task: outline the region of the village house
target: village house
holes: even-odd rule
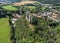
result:
[[[26,11],[26,19],[30,20],[28,21],[32,20],[32,16],[35,16],[39,18],[42,18],[46,17],[51,19],[55,21],[59,21],[58,22],[60,21],[58,18],[59,18],[58,15],[59,15],[57,10],[53,10],[52,7],[53,6],[47,6],[52,10],[44,12],[42,13],[43,12],[33,13],[31,15],[30,11]]]
[[[12,18],[12,22],[13,24],[18,20],[16,19],[20,18],[20,15],[16,13],[12,15],[15,17]]]

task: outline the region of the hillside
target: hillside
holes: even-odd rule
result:
[[[19,2],[13,3],[13,5],[18,6],[24,5],[27,4],[33,4],[37,2],[35,1],[23,1]]]
[[[34,0],[37,1],[41,1],[39,2],[44,3],[55,4],[60,4],[60,0]]]
[[[16,2],[27,1],[38,1],[42,3],[49,4],[60,4],[60,0],[0,0],[0,2]]]

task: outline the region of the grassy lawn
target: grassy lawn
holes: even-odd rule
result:
[[[11,11],[17,11],[18,9],[10,5],[6,5],[8,6],[2,6],[3,9]]]
[[[0,18],[0,43],[11,43],[10,38],[10,28],[8,20],[10,19],[6,18]]]

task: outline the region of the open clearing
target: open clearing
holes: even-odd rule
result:
[[[37,2],[35,1],[21,1],[23,2],[17,2],[12,4],[15,6],[19,6],[27,4],[33,4]]]
[[[11,43],[10,38],[10,31],[9,20],[8,22],[9,18],[0,18],[0,43]]]

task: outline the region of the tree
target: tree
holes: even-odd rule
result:
[[[17,8],[12,6],[13,5],[5,5],[7,6],[2,6],[3,9],[7,15],[11,16],[13,12],[17,12],[19,10]]]
[[[43,19],[37,18],[34,17],[33,20],[32,24],[33,23],[35,24],[33,25],[34,29],[32,32],[32,30],[29,26],[29,22],[24,18],[26,17],[21,17],[16,23],[16,32],[15,30],[17,41],[16,39],[17,43],[41,43],[39,42],[44,43],[55,43],[60,40],[59,38],[60,36],[60,28],[59,30],[60,26],[59,28],[60,25],[58,23],[57,26],[52,25],[54,26],[54,28],[52,27],[49,28],[49,24],[51,23],[52,24],[56,23],[56,22],[48,20],[48,21]]]
[[[33,40],[32,33],[33,33],[29,28],[29,24],[25,18],[23,17],[21,17],[16,23],[16,29],[15,34],[16,32],[17,43],[32,43],[34,39]]]

